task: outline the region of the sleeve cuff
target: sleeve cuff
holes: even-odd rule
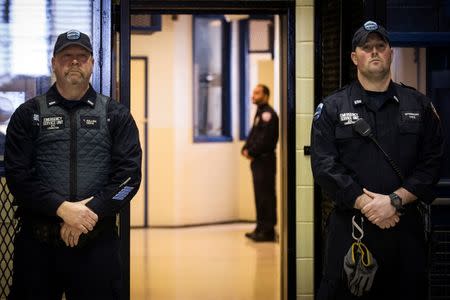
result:
[[[424,203],[430,204],[436,198],[436,194],[432,187],[430,188],[424,185],[425,186],[420,186],[420,184],[417,184],[411,183],[411,181],[407,179],[404,183],[402,187],[417,197],[419,201],[426,202]]]
[[[51,196],[51,201],[49,201],[48,209],[47,214],[53,216],[57,216],[57,210],[59,207],[65,200],[61,197],[56,194],[55,194]]]
[[[87,203],[86,206],[92,210],[93,212],[97,214],[99,218],[100,218],[105,215],[104,210],[105,212],[105,208],[103,204],[101,199],[99,197],[95,197]]]
[[[356,184],[352,184],[346,188],[341,190],[337,192],[336,197],[336,205],[342,209],[353,209],[357,197],[364,193],[360,186]]]
[[[258,157],[259,155],[259,154],[248,148],[247,148],[249,156],[253,157],[254,158]]]

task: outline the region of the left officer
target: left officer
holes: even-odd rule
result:
[[[59,35],[55,44],[51,66],[57,80],[48,92],[27,101],[14,112],[7,128],[5,161],[6,179],[18,209],[16,216],[19,220],[14,242],[13,279],[9,300],[42,299],[61,299],[64,292],[66,299],[121,299],[122,273],[116,224],[116,215],[124,205],[128,203],[138,190],[141,179],[141,150],[136,125],[128,109],[116,101],[95,91],[89,82],[94,64],[91,41],[87,35],[76,30],[71,30]]]
[[[255,199],[257,225],[254,231],[244,234],[249,238],[256,242],[275,241],[276,209],[276,191],[275,186],[276,164],[276,158],[275,151],[278,138],[278,133],[279,123],[277,114],[269,104],[270,91],[268,87],[262,84],[258,84],[253,91],[252,99],[253,103],[257,105],[257,110],[252,128],[246,142],[241,150],[241,154],[251,161],[251,166]]]

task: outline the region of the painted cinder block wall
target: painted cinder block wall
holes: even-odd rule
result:
[[[296,148],[297,176],[296,185],[297,189],[296,198],[296,204],[297,210],[296,214],[297,250],[296,256],[297,272],[297,300],[310,300],[314,299],[313,293],[314,287],[313,279],[314,275],[313,263],[314,259],[314,251],[313,247],[314,243],[313,224],[314,220],[313,207],[313,180],[310,165],[310,157],[304,155],[303,147],[310,144],[310,135],[311,123],[314,110],[314,1],[310,0],[297,0],[296,3]]]

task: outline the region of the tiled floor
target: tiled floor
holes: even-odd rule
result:
[[[136,300],[248,300],[279,300],[280,275],[279,266],[280,248],[278,243],[253,243],[244,237],[244,233],[253,229],[254,225],[244,224],[234,224],[183,228],[177,229],[131,229],[131,299]]]

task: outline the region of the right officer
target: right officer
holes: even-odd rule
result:
[[[439,178],[439,171],[443,155],[443,137],[439,118],[430,100],[422,94],[411,88],[396,84],[391,79],[390,67],[393,53],[387,32],[383,27],[372,21],[368,21],[356,31],[353,37],[351,58],[357,69],[357,80],[323,100],[316,110],[312,126],[311,147],[311,161],[314,178],[321,188],[325,198],[332,200],[333,208],[327,220],[327,227],[323,276],[316,299],[393,299],[424,300],[427,296],[427,250],[424,234],[423,220],[417,208],[419,202],[430,204],[434,199],[433,187]],[[352,222],[353,215],[365,233],[362,241],[372,254],[379,268],[370,274],[362,274],[374,280],[353,282],[344,267],[344,258],[353,242],[352,232],[355,228]],[[358,132],[359,119],[364,119],[369,125]],[[356,293],[362,293],[362,297],[356,297]],[[371,259],[368,264],[375,262]]]

